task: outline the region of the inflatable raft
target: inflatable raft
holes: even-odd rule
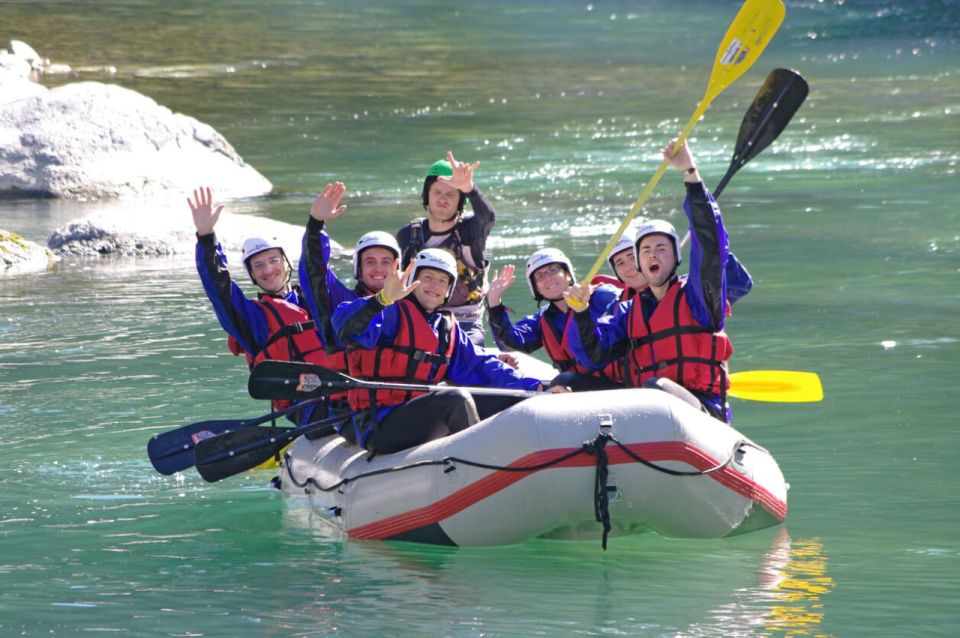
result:
[[[280,490],[309,507],[315,514],[352,537],[363,539],[388,539],[458,546],[507,545],[538,537],[577,539],[612,536],[652,530],[672,538],[720,538],[774,525],[785,520],[787,484],[770,453],[730,427],[666,393],[650,388],[545,395],[526,400],[462,432],[397,453],[369,458],[367,453],[336,435],[315,440],[297,439],[285,455],[278,479]]]

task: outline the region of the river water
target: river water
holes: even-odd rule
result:
[[[786,525],[725,541],[680,541],[649,535],[612,539],[607,553],[597,543],[538,540],[502,549],[457,549],[346,541],[286,502],[261,471],[206,485],[194,472],[162,478],[151,467],[144,448],[150,435],[198,420],[257,416],[266,408],[245,394],[245,367],[230,355],[193,270],[191,257],[65,261],[46,273],[3,279],[0,295],[0,635],[280,636],[369,635],[527,636],[578,635],[668,636],[955,635],[960,631],[960,500],[957,381],[960,358],[960,189],[957,178],[960,119],[960,8],[951,1],[787,1],[787,21],[755,66],[718,97],[690,142],[709,184],[725,172],[743,113],[768,72],[779,65],[798,69],[810,81],[811,95],[782,137],[738,174],[720,199],[735,250],[757,281],[727,326],[736,348],[735,369],[815,370],[824,382],[825,400],[815,404],[735,403],[735,426],[774,453],[792,487]],[[369,228],[395,229],[416,213],[423,170],[449,148],[458,158],[482,161],[475,177],[499,213],[492,244],[494,266],[517,262],[544,244],[563,248],[585,273],[658,164],[657,148],[687,121],[703,91],[717,45],[740,3],[734,1],[393,3],[235,0],[216,3],[111,1],[0,3],[0,36],[25,40],[44,55],[75,67],[74,76],[46,79],[49,86],[77,79],[116,82],[217,127],[276,187],[274,196],[229,204],[233,209],[302,225],[314,195],[331,179],[346,181],[348,212],[330,231],[347,246]],[[37,241],[101,204],[2,199],[0,226]],[[679,179],[668,173],[642,213],[681,219]],[[522,313],[534,307],[519,283],[505,300]]]

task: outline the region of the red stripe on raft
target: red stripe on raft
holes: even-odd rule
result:
[[[439,522],[504,489],[533,473],[497,470],[435,503],[348,530],[350,536],[366,539],[382,539]],[[679,461],[701,471],[717,466],[717,460],[684,442],[656,442],[626,445],[631,452],[650,462]],[[786,503],[755,482],[727,466],[707,476],[746,498],[757,502],[779,521],[784,521],[787,511]],[[574,451],[574,448],[538,451],[513,462],[509,467],[514,468],[534,467],[557,459]],[[579,454],[545,469],[569,467],[591,467],[595,465],[595,457],[587,454]],[[618,447],[608,447],[608,464],[615,465],[637,462]]]

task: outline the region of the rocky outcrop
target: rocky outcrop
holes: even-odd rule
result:
[[[131,197],[143,198],[190,191],[200,180],[226,197],[260,196],[273,190],[269,181],[242,159],[226,139],[210,126],[184,114],[175,113],[138,92],[115,85],[96,82],[71,83],[49,90],[31,80],[43,74],[61,71],[66,65],[53,65],[25,43],[14,41],[0,55],[0,195],[58,197],[84,199]]]
[[[46,269],[56,261],[57,257],[48,249],[33,242],[23,239],[20,235],[0,228],[0,275],[18,274]]]

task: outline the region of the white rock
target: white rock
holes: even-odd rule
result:
[[[29,62],[12,54],[7,51],[0,51],[0,69],[7,71],[22,78],[29,78],[32,68]]]
[[[84,82],[64,85],[35,96],[0,105],[0,191],[74,198],[155,197],[164,194],[190,192],[200,181],[225,197],[257,196],[270,192],[272,185],[260,173],[245,163],[228,142],[211,127],[191,117],[173,112],[145,96],[123,87],[95,82]]]
[[[8,46],[8,50],[10,54],[27,62],[34,71],[40,71],[49,62],[43,58],[27,43],[17,40],[11,40]]]
[[[2,68],[0,68],[0,104],[11,102],[29,97],[42,95],[50,90],[18,74]]]
[[[0,276],[5,275],[19,274],[44,270],[58,259],[50,250],[33,242],[24,239],[16,233],[0,229]]]

